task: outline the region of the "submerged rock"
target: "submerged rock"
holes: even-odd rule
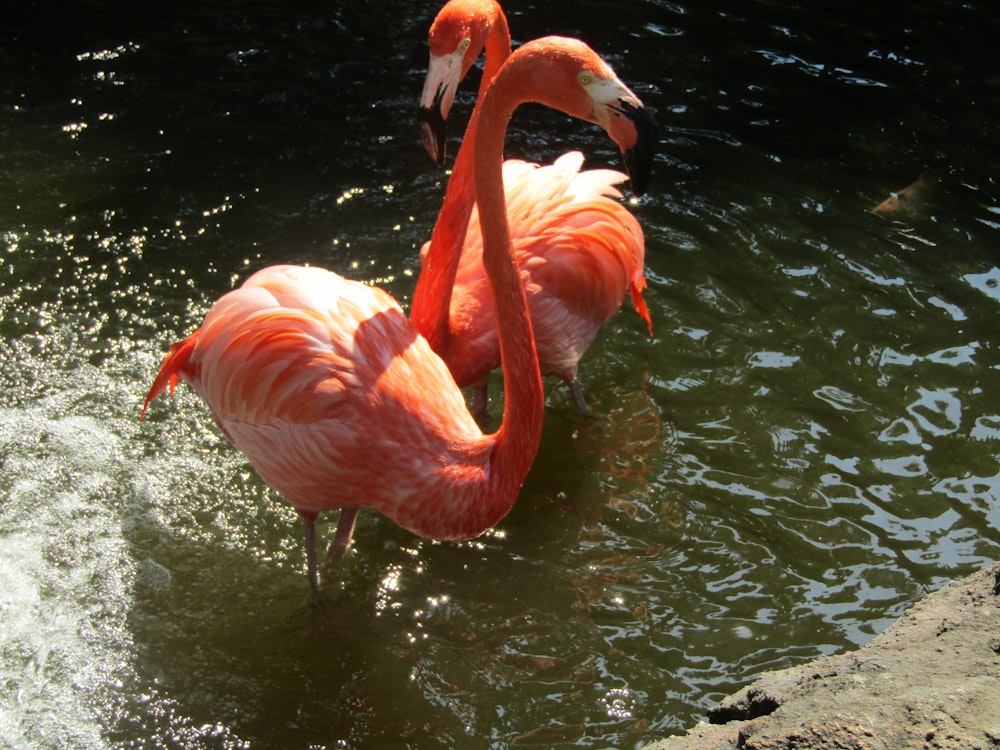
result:
[[[710,723],[699,724],[684,736],[654,742],[643,750],[775,750],[780,749],[817,750],[832,748],[875,750],[897,750],[913,748],[1000,748],[1000,562],[966,578],[952,583],[913,606],[891,627],[858,651],[823,658],[785,670],[765,674],[709,712]]]
[[[883,218],[892,219],[899,219],[922,214],[928,207],[939,183],[938,178],[928,175],[922,175],[912,183],[893,193],[887,198],[871,209],[872,213]]]

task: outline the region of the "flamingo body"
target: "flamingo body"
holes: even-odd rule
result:
[[[593,342],[601,326],[620,309],[627,292],[652,336],[652,323],[641,293],[646,284],[643,272],[643,230],[633,215],[617,200],[623,196],[616,186],[629,178],[625,173],[608,169],[580,171],[584,155],[573,150],[546,167],[512,158],[504,162],[503,177],[514,252],[526,293],[542,373],[559,377],[568,384],[576,380],[580,359]],[[482,383],[500,364],[497,331],[494,319],[492,292],[482,265],[482,238],[478,210],[473,209],[460,259],[449,311],[450,344],[443,356],[459,385]],[[429,250],[428,242],[421,251],[424,257]]]
[[[486,513],[487,497],[493,490],[488,462],[490,442],[482,435],[445,365],[414,330],[395,300],[383,291],[317,268],[278,265],[263,269],[217,301],[195,334],[174,346],[150,392],[147,402],[181,378],[190,384],[210,408],[217,425],[270,485],[276,488],[298,510],[317,512],[353,505],[377,509],[399,525],[423,537],[450,540],[471,539],[500,520],[506,511],[502,506]],[[373,481],[373,468],[394,481]]]
[[[544,408],[544,394],[525,295],[511,245],[502,181],[502,153],[506,125],[515,107],[523,101],[540,101],[581,119],[601,124],[626,155],[645,154],[650,121],[637,98],[615,77],[613,71],[582,42],[552,37],[523,47],[496,78],[483,106],[490,114],[476,140],[475,191],[483,240],[482,263],[493,293],[506,395],[500,428],[488,435],[480,431],[446,365],[387,293],[314,267],[276,266],[260,270],[216,302],[197,331],[170,349],[149,391],[143,413],[152,399],[184,379],[200,394],[223,433],[245,454],[262,478],[292,504],[304,520],[310,583],[318,589],[314,523],[318,512],[340,508],[340,520],[326,559],[330,566],[347,548],[359,508],[373,508],[419,536],[445,540],[462,540],[477,536],[508,514],[539,448]],[[562,78],[558,92],[546,89],[532,75],[542,65]]]
[[[637,220],[620,201],[622,194],[615,186],[629,177],[612,169],[581,171],[583,155],[572,151],[545,168],[516,159],[504,162],[503,179],[515,257],[525,286],[542,375],[556,375],[569,384],[580,411],[589,410],[577,378],[579,362],[603,324],[619,310],[627,293],[652,336],[652,322],[643,297],[645,248],[643,232]],[[475,385],[477,409],[486,409],[486,378],[500,363],[491,292],[481,265],[482,243],[469,177],[474,168],[470,142],[475,136],[479,114],[478,106],[471,117],[431,240],[422,248],[422,269],[411,307],[411,319],[447,362],[459,386]],[[443,157],[443,136],[435,137],[432,122],[442,129],[458,83],[484,48],[486,60],[480,93],[510,53],[510,35],[503,11],[495,0],[450,0],[439,12],[429,34],[431,61],[420,105],[426,145],[432,156]],[[439,257],[457,255],[459,264],[454,270]]]

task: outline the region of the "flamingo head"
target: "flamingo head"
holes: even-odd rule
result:
[[[527,92],[529,99],[558,109],[574,117],[600,125],[621,149],[633,192],[636,196],[644,194],[648,186],[657,137],[657,125],[652,115],[635,94],[621,82],[609,65],[588,46],[579,40],[561,37],[546,37],[526,43],[513,53],[494,81],[497,85],[510,69],[524,68],[516,86]]]
[[[459,84],[486,47],[488,37],[500,18],[505,23],[501,9],[494,0],[450,0],[439,12],[432,25],[429,34],[430,60],[419,105],[418,117],[423,145],[430,155],[439,165],[443,164],[445,156],[445,125]]]
[[[620,148],[630,180],[631,190],[638,197],[647,191],[657,140],[657,124],[652,114],[634,94],[612,74],[612,78],[598,78],[587,72],[581,72],[577,78],[579,84],[592,95],[595,106],[595,121],[604,128]]]

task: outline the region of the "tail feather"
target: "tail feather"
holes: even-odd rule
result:
[[[653,325],[647,305],[642,295],[642,290],[646,285],[646,281],[644,277],[640,275],[638,281],[633,281],[630,285],[629,291],[632,302],[638,314],[647,325],[649,336],[653,337]]]
[[[200,333],[200,328],[189,337],[172,345],[169,352],[164,359],[157,375],[147,394],[140,417],[140,422],[143,419],[151,401],[160,395],[169,387],[169,392],[172,397],[178,381],[187,369],[190,358]]]

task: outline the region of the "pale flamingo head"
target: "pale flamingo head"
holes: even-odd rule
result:
[[[576,76],[577,82],[589,95],[594,105],[594,121],[605,129],[621,150],[630,179],[631,189],[636,196],[642,196],[647,189],[657,140],[657,125],[652,115],[634,93],[621,83],[609,67],[597,58],[605,70],[584,70]]]
[[[493,0],[450,0],[438,13],[429,32],[430,61],[420,101],[419,112],[423,144],[433,159],[440,164],[444,161],[445,124],[459,84],[483,51],[491,32],[500,23],[506,35],[506,19],[498,3]]]
[[[620,148],[629,174],[633,193],[640,196],[647,190],[657,136],[657,128],[654,118],[635,94],[621,82],[608,64],[583,42],[575,39],[551,36],[526,43],[512,54],[505,68],[518,68],[522,70],[517,86],[530,101],[537,101],[560,110],[573,117],[600,125]]]

